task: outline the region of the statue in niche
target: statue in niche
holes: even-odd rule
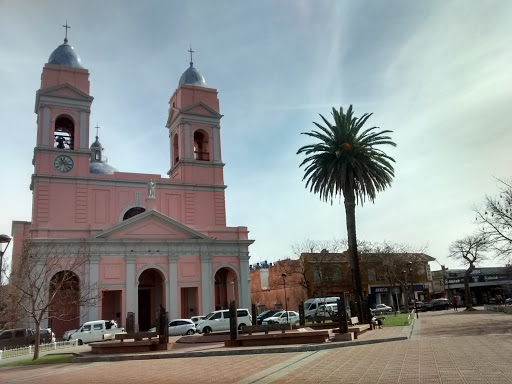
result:
[[[151,179],[148,183],[148,198],[155,198],[155,182],[152,180]]]

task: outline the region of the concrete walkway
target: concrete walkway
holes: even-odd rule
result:
[[[388,342],[377,342],[411,330],[396,327],[385,328],[363,334],[357,343],[340,348],[276,353],[269,351],[244,355],[238,355],[182,358],[142,360],[85,363],[0,369],[0,383],[67,383],[77,381],[84,383],[237,383],[456,383],[512,383],[512,318],[504,313],[439,311],[434,313],[421,313],[408,340]]]

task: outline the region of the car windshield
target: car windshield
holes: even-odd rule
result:
[[[215,313],[213,312],[211,314],[210,312],[207,316],[206,314],[205,320],[209,320]]]

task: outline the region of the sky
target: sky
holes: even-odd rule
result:
[[[496,178],[510,178],[512,131],[509,127],[512,90],[512,1],[458,1],[340,1],[263,0],[259,1],[114,1],[0,0],[0,99],[1,160],[0,199],[4,202],[0,217],[0,233],[11,234],[12,220],[31,220],[32,193],[29,189],[36,130],[35,97],[43,67],[53,50],[62,43],[66,19],[71,27],[68,37],[90,74],[92,97],[91,126],[100,125],[100,139],[110,163],[120,171],[166,175],[170,164],[167,122],[168,102],[183,72],[188,68],[190,44],[194,52],[194,65],[204,76],[208,86],[218,90],[222,115],[221,133],[228,226],[247,226],[254,243],[250,248],[251,262],[275,261],[292,256],[291,246],[307,239],[324,240],[347,238],[343,200],[326,203],[305,188],[298,149],[312,140],[302,133],[315,129],[313,122],[320,122],[319,113],[329,118],[332,107],[353,105],[357,116],[374,113],[366,125],[391,130],[397,148],[382,148],[396,160],[394,181],[389,189],[378,194],[375,201],[356,207],[357,236],[361,239],[409,244],[412,248],[423,249],[440,263],[430,265],[435,271],[441,263],[452,269],[461,265],[448,257],[449,244],[476,231],[473,208],[498,191]],[[479,266],[500,265],[492,259]]]

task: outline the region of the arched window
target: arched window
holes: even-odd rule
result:
[[[126,212],[123,217],[123,221],[131,218],[135,216],[144,212],[145,212],[145,209],[141,207],[133,207]]]
[[[54,147],[60,149],[74,149],[74,123],[69,117],[61,116],[56,119],[55,123],[54,142]]]
[[[198,130],[194,132],[194,156],[195,160],[205,161],[209,161],[208,140],[208,134],[203,130]]]
[[[179,143],[178,134],[175,134],[173,138],[173,152],[174,160],[173,165],[175,165],[178,163],[179,159]]]

